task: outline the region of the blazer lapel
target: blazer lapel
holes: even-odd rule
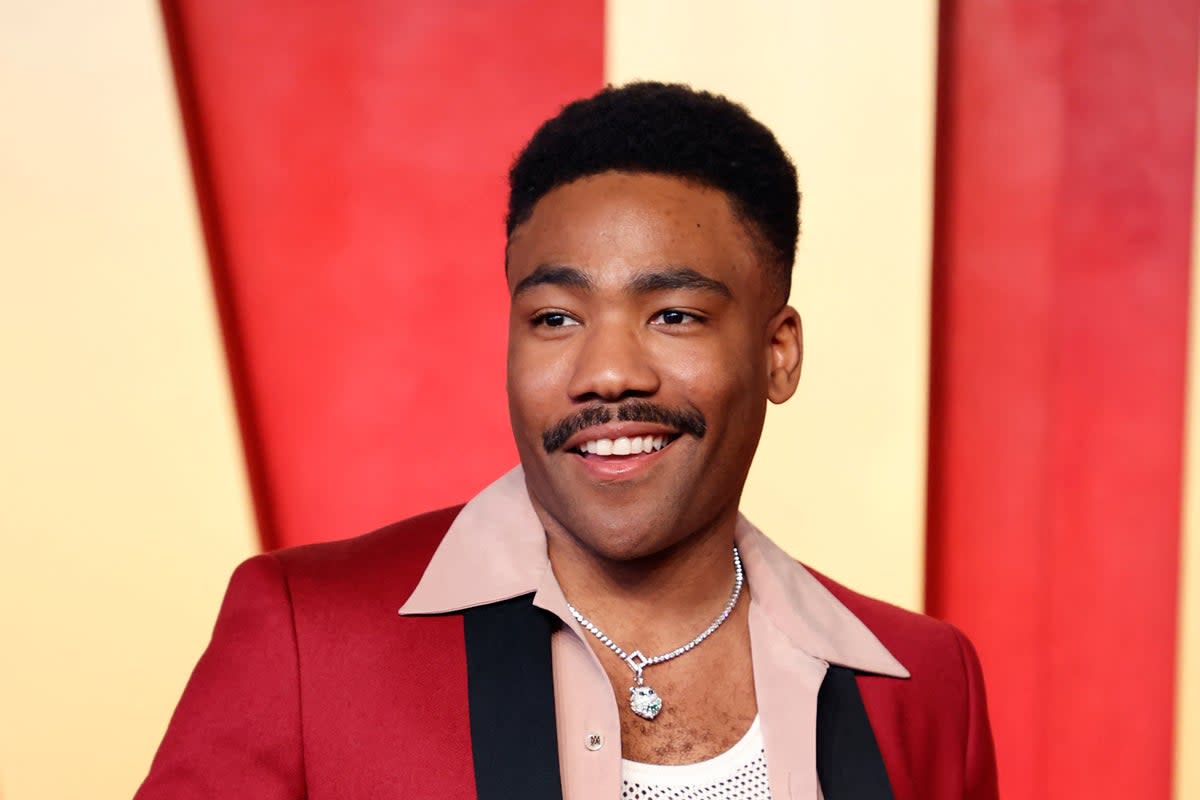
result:
[[[854,671],[848,668],[830,665],[819,690],[817,704],[817,771],[825,800],[892,800],[893,795],[884,762],[858,689]]]
[[[477,796],[481,800],[519,798],[531,800],[562,800],[550,643],[553,622],[549,615],[532,605],[532,593],[512,599],[463,611],[467,668],[469,711]]]

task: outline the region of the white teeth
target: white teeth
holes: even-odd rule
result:
[[[578,447],[585,453],[603,456],[613,455],[618,456],[656,452],[662,449],[667,441],[667,437],[647,435],[643,437],[620,437],[616,439],[599,439],[586,441]]]

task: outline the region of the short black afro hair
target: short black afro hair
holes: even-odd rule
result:
[[[799,194],[795,167],[769,129],[755,119],[742,106],[726,98],[679,84],[639,82],[617,87],[607,87],[594,96],[567,104],[558,115],[543,123],[514,162],[509,174],[510,191],[506,226],[508,236],[531,216],[535,203],[552,190],[580,178],[611,171],[656,173],[684,178],[726,193],[734,210],[758,237],[785,298],[789,291],[799,227]]]

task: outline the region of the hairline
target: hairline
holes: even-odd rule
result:
[[[513,234],[530,219],[537,205],[548,195],[558,189],[586,179],[612,173],[632,176],[649,175],[673,178],[700,188],[716,191],[724,197],[735,219],[740,223],[757,255],[762,269],[767,272],[770,283],[774,284],[786,304],[790,292],[791,276],[794,265],[794,251],[790,260],[773,245],[759,223],[747,212],[739,198],[727,190],[698,176],[661,169],[612,167],[575,176],[571,179],[550,186],[528,205],[522,215],[511,220],[511,231],[506,228],[504,268],[506,276],[508,271],[508,252]]]

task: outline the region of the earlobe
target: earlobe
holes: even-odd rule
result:
[[[803,340],[802,321],[797,311],[792,306],[785,306],[770,321],[768,330],[769,346],[768,399],[773,403],[780,404],[789,399],[796,391],[800,377],[803,358]]]

